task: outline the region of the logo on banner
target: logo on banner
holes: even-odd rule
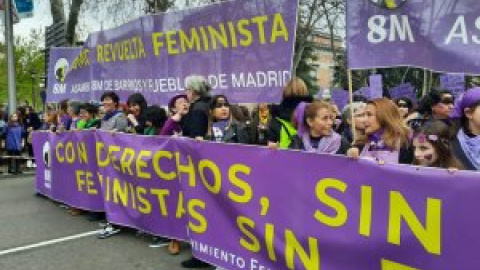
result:
[[[66,78],[67,73],[69,68],[69,64],[67,59],[65,58],[61,58],[57,60],[57,61],[54,68],[55,76],[55,77],[59,82],[64,83]]]
[[[46,141],[43,146],[42,157],[43,157],[42,160],[44,162],[45,166],[44,176],[45,182],[45,188],[51,189],[51,151],[50,142],[48,141]]]
[[[370,0],[370,1],[378,6],[379,6],[386,9],[393,10],[400,8],[407,0]]]
[[[69,63],[67,59],[65,58],[59,58],[55,64],[54,69],[54,76],[57,82],[60,82],[54,84],[53,91],[54,94],[62,94],[66,93],[66,90],[67,86],[65,83],[66,77],[69,70]]]

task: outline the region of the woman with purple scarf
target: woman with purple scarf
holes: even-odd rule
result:
[[[459,125],[458,131],[453,142],[453,149],[457,157],[467,170],[480,170],[480,88],[473,88],[466,92],[460,100],[458,100],[452,113],[451,118],[456,119]]]
[[[354,143],[354,147],[348,150],[347,155],[353,158],[364,157],[362,158],[373,159],[381,163],[390,163],[411,164],[413,161],[413,150],[409,142],[409,138],[410,130],[404,123],[399,111],[394,102],[385,98],[380,98],[368,102],[366,109],[366,127],[365,131],[367,136],[365,140],[359,140]]]
[[[294,122],[298,131],[297,135],[295,135],[289,147],[291,149],[296,149],[314,153],[331,154],[345,154],[349,147],[349,143],[340,135],[333,130],[333,128],[335,117],[335,111],[331,104],[324,102],[317,101],[312,103],[300,103],[294,113],[295,118]]]

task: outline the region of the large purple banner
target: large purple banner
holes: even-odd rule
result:
[[[298,1],[288,0],[235,0],[201,7],[142,17],[117,28],[90,34],[85,45],[72,61],[65,56],[65,49],[55,49],[51,51],[49,76],[54,78],[49,81],[47,98],[48,102],[56,102],[67,97],[87,101],[99,98],[104,91],[117,91],[123,100],[132,93],[140,92],[152,103],[165,105],[171,97],[185,91],[185,78],[190,75],[203,75],[208,79],[215,92],[226,94],[232,102],[280,102],[282,89],[290,78],[293,55]],[[59,70],[59,66],[70,67],[63,76]],[[65,77],[63,82],[55,77]]]
[[[234,270],[247,269],[405,270],[448,269],[477,270],[480,266],[480,232],[480,217],[476,205],[480,192],[479,173],[443,170],[386,164],[382,165],[366,160],[353,160],[340,156],[311,154],[298,151],[278,150],[248,146],[203,142],[180,138],[153,137],[119,134],[96,131],[79,135],[65,134],[56,135],[34,134],[34,142],[43,145],[49,140],[52,152],[65,152],[65,162],[52,160],[51,171],[60,170],[62,178],[53,177],[52,186],[74,175],[75,183],[63,186],[71,204],[83,204],[82,193],[89,189],[101,190],[108,218],[112,222],[146,230],[152,233],[190,241],[196,257],[221,267]],[[85,169],[81,163],[84,158],[76,158],[72,165],[69,161],[73,156],[95,156],[95,162],[89,162],[92,177],[77,172]],[[77,146],[89,142],[94,147],[85,147],[87,154]],[[38,173],[37,182],[43,182],[43,174]],[[66,146],[70,141],[74,147],[67,151]],[[35,152],[37,158],[42,158],[42,153]],[[51,159],[59,159],[54,153]]]
[[[479,43],[480,45],[478,15],[480,11],[480,6],[477,1],[467,0],[425,0],[421,1],[413,0],[348,0],[347,5],[347,35],[348,61],[350,69],[375,68],[397,66],[410,66],[421,67],[442,72],[480,74],[480,64],[477,60],[480,56]]]

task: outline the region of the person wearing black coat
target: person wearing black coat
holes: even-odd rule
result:
[[[298,105],[302,102],[313,102],[313,97],[309,93],[306,85],[302,79],[295,77],[286,86],[283,93],[283,98],[280,104],[272,106],[271,112],[272,116],[267,133],[267,140],[270,147],[288,148],[288,145],[282,145],[282,141],[281,134],[282,128],[286,129],[285,124],[291,124],[293,113]],[[296,134],[290,134],[290,138],[286,140],[291,141]]]
[[[209,94],[211,90],[211,87],[205,78],[201,76],[194,75],[187,78],[186,81],[186,87],[187,97],[191,105],[188,114],[184,116],[181,123],[183,134],[183,136],[194,138],[204,138],[208,130],[208,119],[209,105],[211,98]]]
[[[25,114],[23,123],[24,127],[24,129],[27,133],[26,134],[27,142],[26,144],[28,152],[29,157],[33,158],[34,157],[33,148],[31,140],[32,132],[36,130],[38,130],[42,127],[42,123],[38,115],[34,110],[32,107],[28,106],[25,109]],[[27,167],[31,168],[32,167],[36,167],[34,158],[31,160],[27,160]]]

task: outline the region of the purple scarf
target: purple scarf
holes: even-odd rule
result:
[[[302,136],[302,140],[304,145],[305,151],[309,152],[320,153],[332,154],[336,154],[340,148],[341,144],[341,136],[337,133],[332,131],[330,135],[322,137],[320,140],[316,149],[312,146],[309,133],[308,132],[304,132]]]
[[[466,135],[463,129],[460,129],[460,130],[457,135],[457,138],[465,154],[468,159],[473,165],[477,170],[480,170],[480,136],[470,137]]]
[[[368,136],[369,140],[367,144],[364,147],[360,155],[361,157],[372,158],[370,159],[381,160],[390,163],[398,164],[400,155],[399,151],[391,148],[386,145],[382,139],[384,131],[380,130]]]

